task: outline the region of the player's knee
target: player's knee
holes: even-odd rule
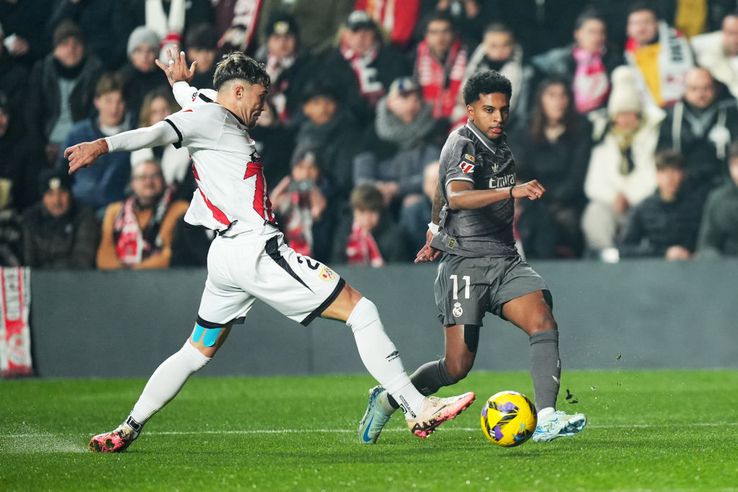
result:
[[[200,371],[212,358],[214,352],[209,354],[205,352],[210,348],[206,347],[201,347],[192,344],[191,340],[188,340],[180,350],[182,354],[187,361],[192,372]]]
[[[346,322],[347,325],[351,328],[354,333],[374,323],[379,321],[379,313],[375,304],[370,300],[362,296],[355,304]]]
[[[448,376],[451,381],[451,384],[455,384],[463,379],[467,376],[473,365],[473,361],[467,359],[462,357],[463,358],[446,358],[445,361],[446,371]]]
[[[557,330],[557,324],[550,310],[546,309],[532,315],[528,328],[528,334],[531,335],[544,332]]]

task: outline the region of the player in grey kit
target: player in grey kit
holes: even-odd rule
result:
[[[557,325],[552,313],[552,297],[544,281],[519,255],[515,247],[512,228],[515,198],[537,200],[545,193],[545,188],[535,180],[516,185],[515,160],[505,138],[504,127],[510,112],[511,82],[496,71],[482,71],[472,76],[463,88],[469,123],[449,135],[441,153],[440,185],[433,203],[433,218],[429,226],[428,241],[417,255],[416,262],[432,261],[442,256],[434,288],[440,319],[445,328],[445,356],[439,360],[425,363],[410,378],[420,392],[427,395],[464,378],[472,367],[476,356],[480,326],[487,311],[514,324],[528,334],[531,348],[532,374],[538,411],[538,425],[533,436],[533,441],[548,441],[580,432],[586,426],[586,417],[581,414],[570,415],[554,409],[559,389],[560,367]],[[370,389],[368,407],[359,425],[359,440],[366,444],[374,444],[397,405],[381,386]]]

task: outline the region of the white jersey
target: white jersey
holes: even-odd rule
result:
[[[189,99],[183,100],[182,93],[175,90],[175,95],[184,109],[169,116],[165,120],[176,132],[179,139],[174,145],[187,148],[193,159],[193,172],[198,186],[185,217],[186,222],[217,231],[226,236],[233,236],[244,233],[260,234],[270,234],[278,232],[268,196],[261,158],[256,151],[255,142],[250,138],[247,127],[231,111],[213,101],[214,91],[199,91],[191,87]]]

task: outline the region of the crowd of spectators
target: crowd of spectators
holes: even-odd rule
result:
[[[529,258],[598,258],[606,261],[647,256],[676,260],[738,254],[738,13],[735,0],[658,0],[610,2],[601,0],[167,0],[0,0],[0,267],[138,269],[204,265],[213,233],[184,223],[183,214],[196,187],[187,150],[172,146],[102,156],[94,166],[68,177],[63,151],[67,146],[156,123],[179,109],[156,62],[172,47],[183,50],[196,69],[191,85],[209,89],[219,56],[238,48],[263,63],[272,80],[268,104],[251,134],[264,161],[271,202],[287,241],[297,252],[324,261],[377,266],[410,260],[425,240],[432,198],[438,185],[439,154],[448,133],[467,122],[461,87],[474,72],[495,69],[512,80],[513,93],[506,137],[516,158],[519,182],[537,178],[548,190],[542,201],[519,201],[514,224],[521,251]]]

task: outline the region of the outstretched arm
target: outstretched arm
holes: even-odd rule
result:
[[[164,120],[151,126],[128,131],[109,137],[98,139],[92,142],[85,142],[71,146],[65,149],[64,156],[69,162],[69,173],[72,174],[81,168],[88,167],[99,157],[109,152],[138,150],[144,148],[162,146],[179,142],[179,137],[173,127]]]
[[[536,200],[542,197],[546,190],[537,180],[534,180],[507,188],[478,190],[473,188],[473,183],[466,181],[461,181],[457,180],[449,182],[447,189],[449,207],[454,210],[475,209],[484,207],[497,202],[513,198],[527,198],[531,200]]]

